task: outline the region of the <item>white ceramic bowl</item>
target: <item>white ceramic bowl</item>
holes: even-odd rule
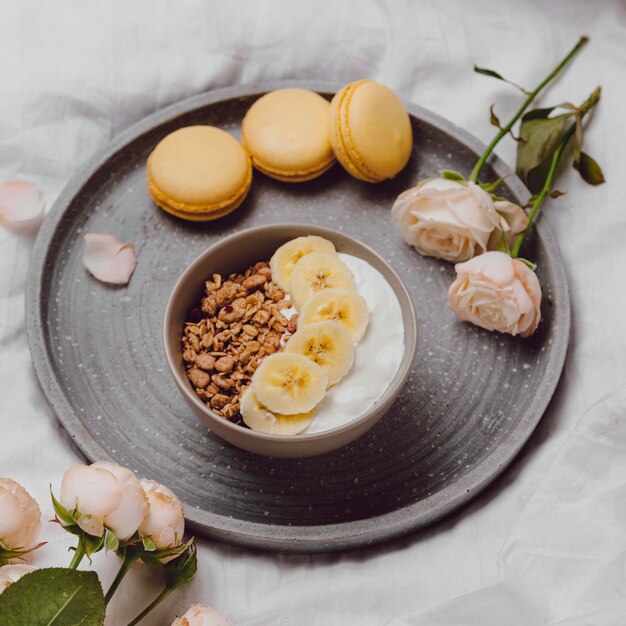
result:
[[[179,389],[193,410],[215,434],[232,444],[248,451],[267,456],[286,458],[307,457],[326,453],[346,445],[364,434],[386,413],[405,384],[415,357],[418,339],[417,319],[412,301],[401,279],[386,261],[370,248],[352,237],[321,227],[299,224],[261,226],[244,230],[222,240],[205,251],[185,270],[177,282],[169,299],[164,320],[164,341],[167,361]],[[404,354],[397,372],[385,392],[363,415],[344,425],[322,432],[289,436],[260,433],[230,422],[216,413],[197,397],[188,379],[182,355],[182,332],[190,309],[196,306],[204,294],[204,282],[214,273],[225,275],[241,271],[261,260],[269,260],[277,248],[289,240],[305,235],[318,235],[331,241],[338,251],[364,259],[384,276],[393,289],[400,303],[404,327]]]

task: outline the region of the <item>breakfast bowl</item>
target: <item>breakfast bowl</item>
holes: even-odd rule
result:
[[[388,263],[372,249],[353,237],[326,228],[303,224],[277,224],[246,229],[224,239],[209,248],[193,261],[176,282],[166,308],[163,330],[166,360],[179,390],[193,411],[214,434],[233,445],[256,454],[282,458],[301,458],[323,454],[347,445],[364,434],[387,413],[406,382],[417,350],[418,334],[417,316],[410,296],[401,279]],[[338,257],[348,264],[370,310],[370,324],[355,351],[354,363],[344,381],[333,386],[312,424],[299,434],[280,434],[276,431],[260,432],[232,419],[216,403],[210,404],[204,389],[212,378],[192,362],[199,357],[183,344],[191,316],[197,322],[203,318],[199,308],[209,284],[215,290],[221,276],[225,278],[256,266],[266,266],[260,271],[271,272],[267,262],[282,245],[302,237],[324,240],[335,248]],[[207,343],[205,358],[213,364],[224,353],[207,351],[219,349]],[[280,354],[285,346],[283,339],[272,350]],[[230,357],[225,357],[226,369],[233,367]],[[302,317],[303,310],[298,303],[298,314]],[[220,373],[216,372],[218,384],[222,382]],[[227,313],[233,308],[225,305],[223,309]],[[261,357],[256,364],[263,363],[267,357]],[[192,338],[196,347],[199,338]],[[250,290],[257,288],[251,281]],[[226,325],[217,322],[219,329]]]

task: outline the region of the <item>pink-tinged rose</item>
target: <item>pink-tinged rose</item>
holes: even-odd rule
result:
[[[127,284],[136,266],[136,257],[133,245],[129,243],[123,244],[114,235],[100,234],[86,234],[84,238],[85,244],[83,255],[83,263],[86,269],[97,279],[104,283],[123,285]]]
[[[501,252],[491,251],[455,266],[457,277],[448,290],[448,304],[460,318],[488,330],[527,337],[535,333],[541,318],[541,289],[539,281],[534,271],[521,261]]]
[[[0,546],[8,550],[27,550],[33,547],[41,525],[41,514],[38,504],[20,484],[9,478],[0,478]]]
[[[105,526],[113,531],[119,539],[126,539],[132,536],[138,529],[148,511],[148,502],[139,480],[132,471],[115,463],[100,461],[95,463],[90,467],[108,471],[116,477],[121,486],[121,495],[119,503],[115,510],[108,514],[105,519]]]
[[[19,227],[24,226],[39,225],[43,216],[44,201],[37,186],[32,183],[24,181],[15,180],[0,183],[0,223],[4,223],[11,227],[15,226]]]
[[[80,528],[91,535],[102,536],[105,528],[109,528],[121,541],[130,538],[137,530],[148,510],[147,500],[136,476],[131,471],[116,464],[107,462],[97,462],[90,466],[74,465],[65,472],[61,487],[60,502],[70,512],[76,511],[75,519]]]
[[[503,238],[508,248],[512,247],[518,235],[526,229],[528,225],[528,218],[524,210],[520,206],[506,200],[504,201],[496,201],[494,204],[495,208],[501,219],[499,224],[494,230],[491,235],[487,246],[489,250],[498,250]]]
[[[171,548],[180,545],[183,539],[185,525],[183,505],[174,493],[167,487],[151,480],[141,479],[140,483],[146,495],[149,505],[148,513],[141,524],[139,530],[142,536],[151,539],[158,550]]]
[[[0,594],[12,584],[16,582],[24,576],[36,570],[36,567],[24,564],[11,564],[0,567]]]
[[[183,616],[176,619],[171,626],[234,626],[231,622],[212,608],[199,605],[193,605]]]
[[[402,193],[392,207],[392,217],[401,227],[404,240],[421,254],[454,262],[465,261],[487,250],[487,246],[490,236],[500,223],[501,219],[497,212],[491,195],[472,182],[466,183],[439,178],[421,182],[417,186]]]

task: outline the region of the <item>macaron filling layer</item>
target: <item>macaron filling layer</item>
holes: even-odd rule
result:
[[[154,181],[154,180],[148,171],[147,181],[150,194],[157,204],[166,206],[177,211],[192,214],[199,214],[219,211],[239,201],[243,201],[249,190],[252,182],[252,172],[250,170],[241,188],[219,202],[215,202],[203,204],[191,204],[174,199],[163,192]]]
[[[148,173],[147,184],[149,192],[154,202],[162,209],[177,217],[194,221],[206,221],[222,217],[239,207],[246,197],[251,186],[252,180],[252,175],[250,171],[250,175],[243,188],[219,204],[195,205],[190,205],[174,200],[162,193],[155,184]]]

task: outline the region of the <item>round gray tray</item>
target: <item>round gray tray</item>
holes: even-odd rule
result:
[[[145,161],[152,148],[166,134],[179,127],[196,123],[217,125],[238,136],[243,113],[262,92],[295,83],[276,83],[216,90],[170,106],[130,128],[80,170],[64,190],[44,222],[33,250],[27,296],[27,330],[32,357],[42,388],[66,430],[89,460],[112,459],[171,487],[185,503],[190,527],[208,536],[244,546],[273,550],[310,552],[338,550],[379,542],[428,525],[472,498],[506,467],[536,427],[557,385],[567,349],[570,312],[565,273],[556,242],[546,224],[540,222],[524,253],[537,263],[544,294],[540,331],[530,341],[489,333],[457,320],[445,303],[454,268],[448,264],[420,256],[404,244],[388,213],[397,193],[444,167],[467,173],[483,146],[468,134],[420,107],[409,105],[416,148],[408,166],[395,180],[374,186],[354,180],[336,166],[316,181],[292,185],[277,182],[256,173],[249,198],[231,216],[208,224],[184,223],[154,206],[145,187]],[[227,234],[252,225],[286,222],[320,224],[355,236],[381,253],[402,276],[415,302],[420,328],[418,355],[409,382],[392,409],[372,431],[348,447],[321,457],[299,460],[266,459],[232,447],[211,434],[194,415],[178,392],[165,363],[160,331],[167,298],[179,274],[205,248]],[[128,288],[113,288],[95,281],[81,266],[84,233],[110,233],[135,244],[139,262]],[[508,176],[504,191],[512,199],[525,203],[529,193],[503,162],[494,159],[485,175]],[[297,83],[331,97],[336,85]]]

